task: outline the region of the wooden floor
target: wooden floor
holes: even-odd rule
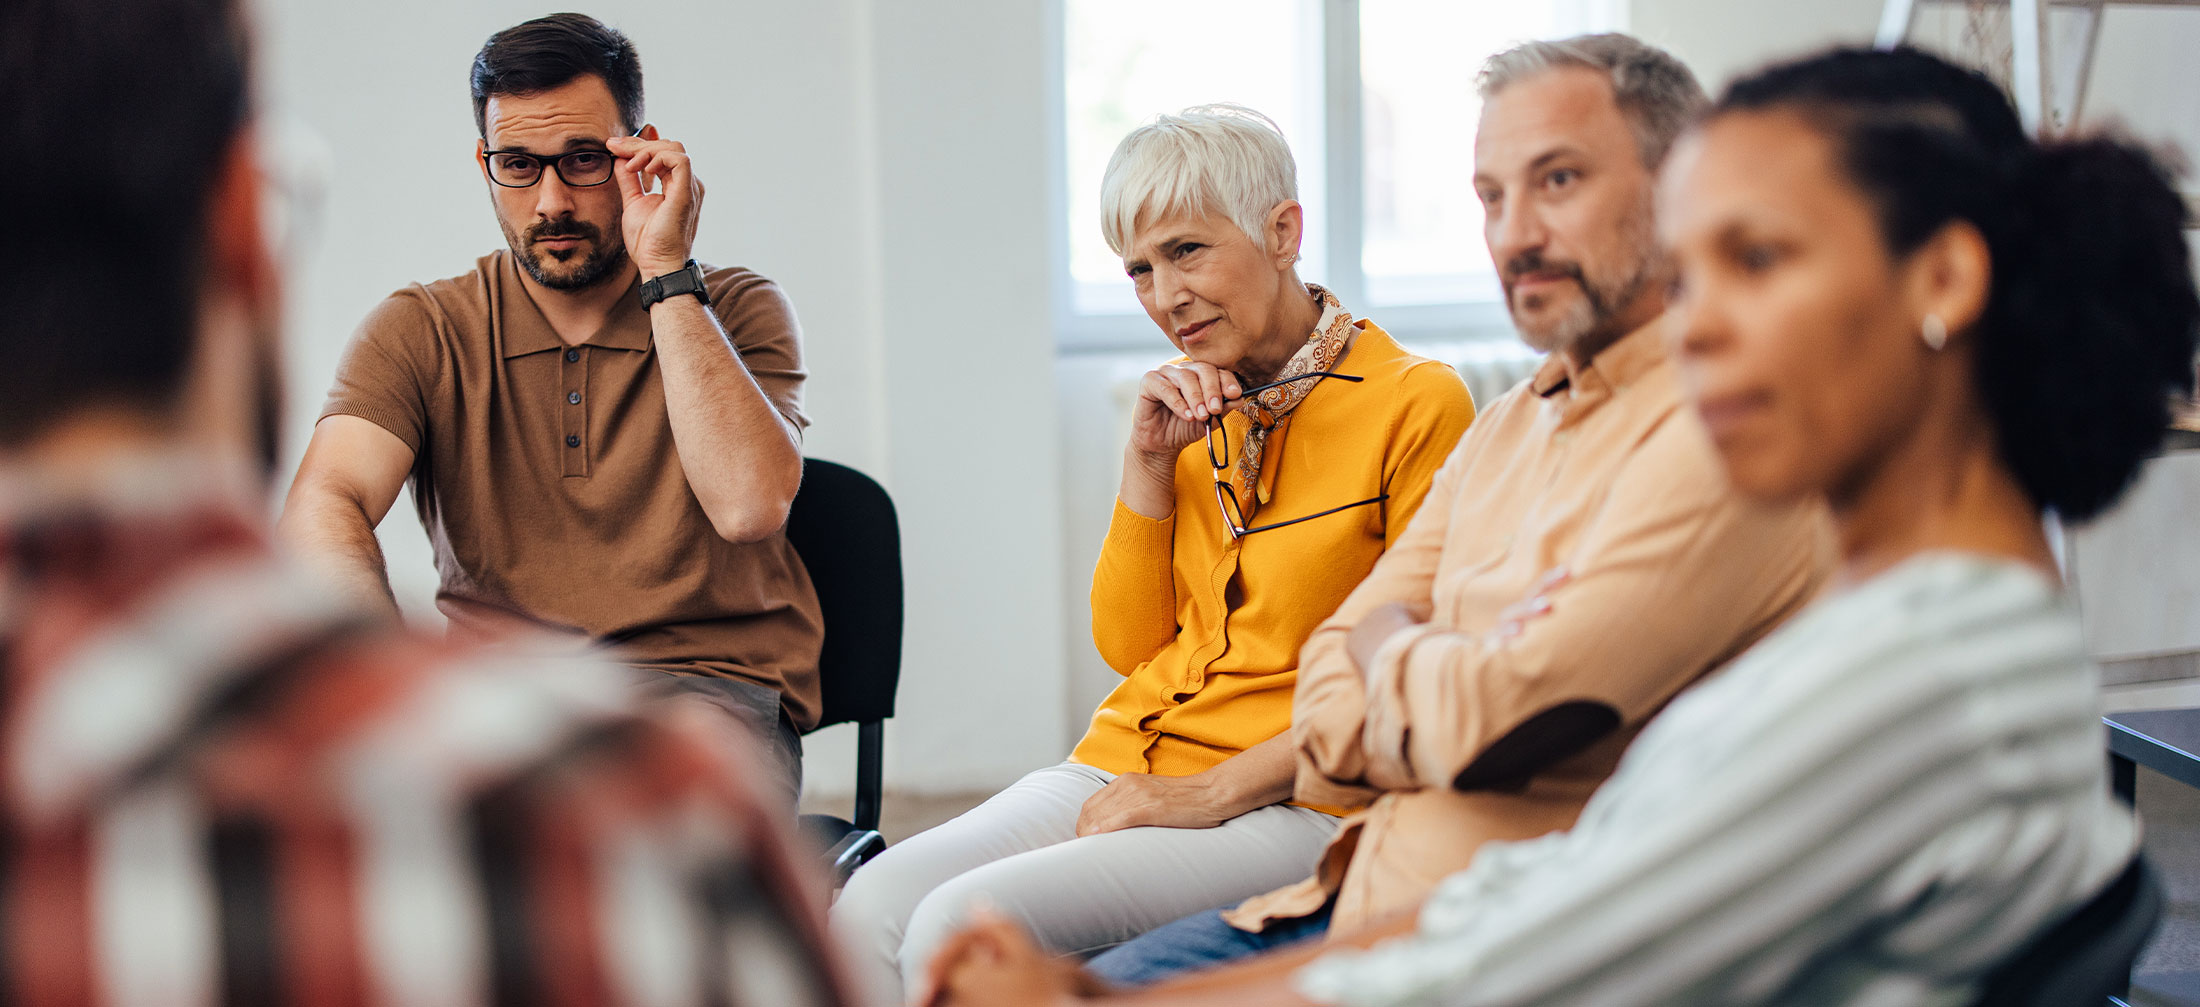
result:
[[[950,820],[980,803],[991,793],[978,793],[939,795],[908,795],[888,793],[883,800],[880,831],[890,845],[902,839]],[[805,794],[801,809],[803,813],[826,813],[846,817],[851,813],[852,801],[846,796],[813,797]]]

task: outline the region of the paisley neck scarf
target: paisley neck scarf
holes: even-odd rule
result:
[[[1238,409],[1247,419],[1247,428],[1231,480],[1246,520],[1269,498],[1270,488],[1261,484],[1260,475],[1267,438],[1323,379],[1317,378],[1286,384],[1259,392]],[[1331,370],[1344,353],[1355,330],[1352,317],[1331,292],[1311,282],[1305,286],[1323,310],[1310,336],[1270,381],[1281,380],[1312,372]]]

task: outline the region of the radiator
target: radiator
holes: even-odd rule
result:
[[[1533,374],[1542,362],[1544,356],[1513,339],[1417,344],[1408,347],[1412,352],[1448,363],[1458,371],[1468,387],[1478,411],[1485,409],[1504,393]]]

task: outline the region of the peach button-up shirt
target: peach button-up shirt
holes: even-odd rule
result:
[[[1754,503],[1732,490],[1698,420],[1684,402],[1656,324],[1624,337],[1582,367],[1561,352],[1481,417],[1447,459],[1417,517],[1303,649],[1294,704],[1298,801],[1319,806],[1372,805],[1348,819],[1307,882],[1247,901],[1229,917],[1247,930],[1312,912],[1335,896],[1334,933],[1412,906],[1492,839],[1522,839],[1569,827],[1644,723],[1682,688],[1747,648],[1810,599],[1832,562],[1831,538],[1821,507]],[[1346,652],[1346,635],[1370,610],[1395,600],[1432,608],[1431,620],[1388,639],[1364,673]]]

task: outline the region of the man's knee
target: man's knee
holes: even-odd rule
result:
[[[1128,988],[1145,986],[1167,976],[1225,962],[1249,953],[1244,947],[1247,942],[1224,921],[1220,910],[1209,910],[1166,924],[1105,952],[1086,963],[1086,971],[1110,985]]]

